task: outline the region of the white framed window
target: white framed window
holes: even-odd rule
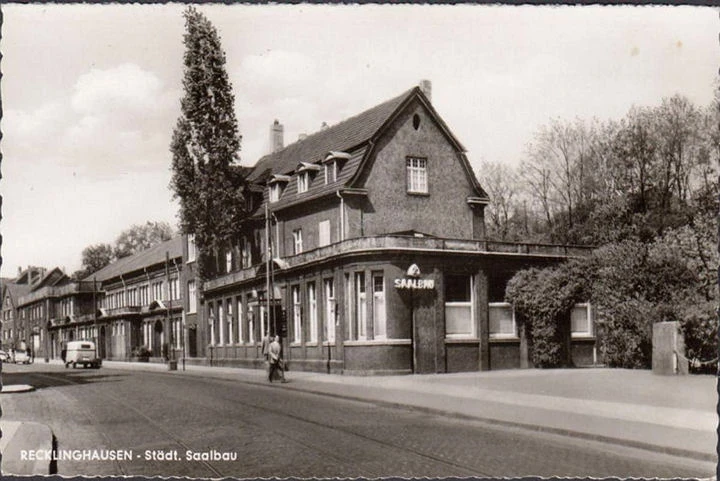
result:
[[[298,175],[297,179],[297,183],[298,193],[304,193],[308,191],[309,185],[309,173],[307,172],[302,172]]]
[[[252,264],[251,250],[251,246],[250,242],[247,237],[243,237],[242,242],[242,268],[249,268]]]
[[[187,238],[188,256],[187,262],[195,262],[197,254],[196,249],[195,238],[195,234],[188,234]]]
[[[293,238],[293,247],[294,251],[292,252],[296,255],[303,252],[303,244],[302,229],[297,229],[292,232]]]
[[[385,289],[385,285],[383,273],[379,272],[373,272],[373,316],[374,338],[377,339],[386,339],[387,335],[386,318]]]
[[[188,283],[188,313],[197,313],[197,296],[195,280],[190,280]]]
[[[236,332],[234,332],[233,313],[233,309],[232,300],[228,299],[226,303],[227,315],[228,344],[237,343]]]
[[[232,249],[228,249],[225,253],[225,272],[229,274],[232,270],[233,266],[233,254]]]
[[[243,302],[239,297],[237,300],[237,312],[236,316],[237,320],[237,324],[238,342],[241,343],[245,341],[245,337],[243,329],[244,317]]]
[[[248,313],[248,342],[250,343],[254,343],[255,341],[255,316],[254,312],[251,308]]]
[[[170,297],[169,299],[172,300],[180,299],[179,282],[179,278],[171,278],[169,283]]]
[[[468,275],[445,275],[445,321],[446,337],[451,338],[475,337],[475,327],[473,307],[473,287],[472,276]]]
[[[329,342],[335,342],[335,326],[336,308],[334,292],[334,280],[331,278],[324,280],[325,304],[325,339]]]
[[[307,284],[307,289],[309,316],[310,329],[309,336],[309,342],[316,343],[318,339],[318,327],[317,304],[317,295],[315,287],[315,282]]]
[[[425,194],[428,193],[427,163],[427,159],[413,157],[409,157],[406,159],[407,179],[407,191],[410,193],[421,193]]]
[[[330,221],[328,220],[324,220],[319,222],[318,227],[319,236],[318,237],[318,246],[320,247],[331,244]]]
[[[225,336],[225,318],[223,306],[222,301],[218,301],[218,315],[217,322],[219,329],[219,344],[224,346],[226,337]]]
[[[293,343],[300,343],[302,339],[301,332],[302,327],[301,318],[301,309],[300,290],[300,286],[292,286],[293,315]]]
[[[324,172],[325,184],[328,184],[337,181],[337,161],[332,161],[325,163],[324,168]]]
[[[217,317],[213,305],[209,303],[208,308],[208,312],[210,323],[210,341],[211,345],[217,345],[217,328],[216,330]],[[149,326],[149,322],[147,325]]]
[[[591,337],[594,335],[592,321],[592,311],[590,303],[580,303],[574,305],[571,311],[570,319],[571,323],[571,337],[575,338],[582,337]]]
[[[141,306],[144,306],[149,304],[150,303],[149,296],[149,287],[148,285],[144,285],[139,287],[139,298],[140,296],[139,302]]]
[[[275,202],[279,201],[281,194],[282,191],[280,183],[275,182],[277,183],[274,183],[270,184],[269,189],[269,198],[270,202]]]
[[[163,284],[162,280],[157,282],[152,283],[152,292],[153,300],[161,300],[164,298],[163,291]]]
[[[365,340],[367,336],[367,304],[365,280],[365,272],[355,272],[355,311],[355,323],[357,327],[357,337],[361,340]]]
[[[492,338],[517,338],[518,334],[514,310],[510,303],[502,302],[491,302],[489,305],[489,336]]]

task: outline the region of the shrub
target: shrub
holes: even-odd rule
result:
[[[509,282],[506,291],[506,300],[513,304],[516,314],[528,337],[530,359],[535,366],[544,368],[563,366],[569,364],[569,354],[566,349],[569,332],[569,314],[575,303],[587,301],[589,285],[593,276],[591,261],[574,260],[558,267],[542,269],[533,268],[518,272]]]
[[[680,327],[685,339],[686,355],[690,362],[691,370],[695,372],[712,373],[717,372],[718,348],[718,320],[714,304],[707,302],[694,305],[688,308],[680,322]]]

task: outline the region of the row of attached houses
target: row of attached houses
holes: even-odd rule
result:
[[[262,338],[266,335],[281,335],[285,357],[292,369],[352,373],[430,373],[530,367],[527,337],[517,324],[512,307],[503,301],[507,281],[521,268],[552,265],[589,252],[585,247],[493,242],[485,238],[484,209],[489,200],[472,171],[464,149],[431,104],[429,83],[425,82],[393,99],[284,147],[279,121],[270,128],[273,150],[246,171],[254,209],[242,227],[243,235],[217,255],[218,272],[202,283],[197,278],[196,254],[192,236],[181,236],[111,264],[80,283],[58,278],[20,297],[19,310],[27,312],[25,333],[38,333],[37,352],[55,358],[63,342],[81,337],[95,339],[105,359],[128,359],[143,345],[156,356],[212,365],[262,367]],[[565,324],[571,365],[596,363],[595,339],[590,306],[578,304]],[[36,305],[45,305],[46,311],[32,311]]]

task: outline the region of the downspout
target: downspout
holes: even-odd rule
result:
[[[335,192],[337,196],[340,200],[340,230],[339,228],[340,239],[338,240],[343,241],[345,238],[345,230],[344,199],[339,190]]]

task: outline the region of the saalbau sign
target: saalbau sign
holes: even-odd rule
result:
[[[395,288],[400,289],[434,289],[434,279],[410,279],[405,278],[401,279],[395,279],[394,284]]]
[[[434,289],[435,287],[434,279],[419,279],[420,275],[420,270],[417,264],[413,264],[407,269],[406,278],[399,278],[394,280],[394,285],[396,289]]]

